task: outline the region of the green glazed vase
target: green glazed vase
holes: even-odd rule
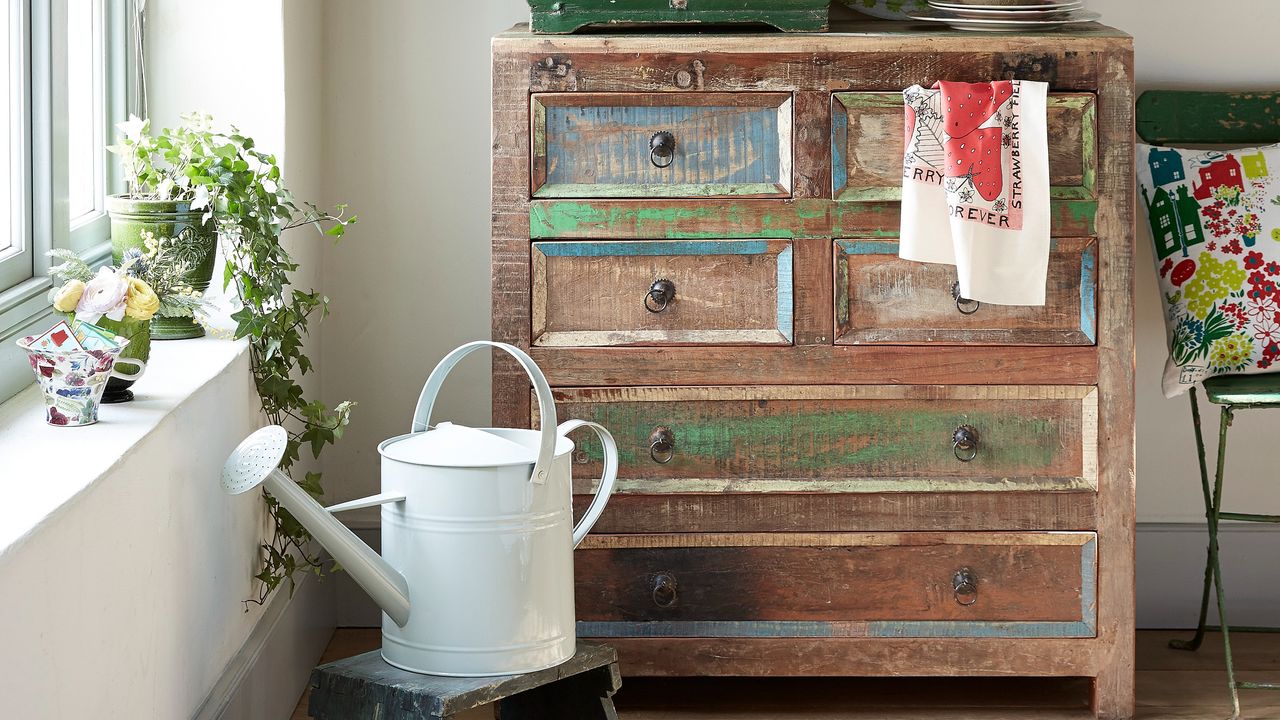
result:
[[[145,252],[143,233],[149,232],[158,238],[175,238],[177,242],[175,251],[186,255],[189,266],[186,281],[193,289],[202,293],[206,292],[212,279],[217,247],[216,233],[212,224],[201,223],[203,211],[190,209],[190,202],[133,199],[117,195],[108,197],[107,208],[111,222],[112,254],[114,263],[119,264],[128,249],[137,248]],[[200,337],[205,334],[204,328],[191,318],[168,318],[156,316],[151,321],[151,339],[170,340]]]
[[[118,321],[114,321],[104,316],[92,324],[107,331],[128,339],[130,343],[120,352],[115,365],[130,373],[136,372],[139,367],[128,362],[132,358],[146,363],[150,358],[152,332],[151,321],[129,319],[127,316]],[[135,381],[114,377],[108,379],[101,403],[108,404],[128,402],[134,400],[134,394],[131,388]],[[74,313],[70,317],[74,322]]]

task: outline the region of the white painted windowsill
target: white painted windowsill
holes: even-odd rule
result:
[[[205,338],[177,341],[154,341],[146,373],[133,387],[136,397],[132,403],[101,405],[98,424],[81,427],[55,427],[45,423],[41,390],[34,384],[0,405],[0,557],[15,550],[41,525],[84,496],[141,441],[182,409],[184,403],[223,374],[249,372],[247,342]],[[220,419],[212,416],[206,420],[215,424]],[[191,442],[199,443],[201,439],[193,436]]]

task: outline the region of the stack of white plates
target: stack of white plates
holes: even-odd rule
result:
[[[1083,10],[1083,0],[928,0],[930,8],[910,14],[912,19],[946,24],[956,29],[983,31],[1005,32],[1054,29],[1071,24],[1099,20],[1100,14]]]

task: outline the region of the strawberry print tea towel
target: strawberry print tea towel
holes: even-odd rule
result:
[[[956,265],[960,296],[985,303],[1008,305],[1044,305],[1049,251],[1049,183],[1046,110],[1047,83],[1014,80],[985,83],[941,82],[928,89],[916,85],[904,91],[906,137],[899,253],[903,259]]]

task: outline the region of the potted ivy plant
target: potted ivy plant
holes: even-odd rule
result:
[[[123,136],[112,150],[121,158],[130,186],[130,200],[171,203],[166,209],[191,227],[190,238],[211,237],[220,245],[224,261],[223,286],[236,298],[234,337],[248,339],[252,372],[264,413],[270,422],[289,429],[289,441],[282,465],[283,470],[299,459],[304,446],[317,458],[324,447],[341,437],[354,403],[343,401],[332,408],[306,398],[298,378],[313,369],[303,344],[311,319],[328,313],[328,298],[312,290],[295,287],[290,278],[298,266],[281,243],[282,232],[307,226],[338,239],[355,220],[340,204],[333,212],[322,211],[313,204],[296,201],[285,187],[275,155],[258,150],[254,141],[234,128],[217,129],[208,115],[186,114],[179,127],[151,135],[149,121],[132,118],[120,126]],[[308,551],[309,534],[268,494],[265,499],[274,522],[274,534],[263,546],[258,592],[245,602],[262,603],[275,588],[301,571],[321,572],[320,559]],[[300,485],[314,496],[323,495],[319,473],[307,472]],[[153,205],[132,205],[136,209],[161,209]],[[171,229],[162,236],[176,237]]]
[[[215,224],[209,221],[201,203],[207,201],[209,188],[196,183],[193,178],[207,175],[219,157],[209,155],[198,130],[187,124],[152,135],[149,121],[131,117],[129,121],[117,125],[123,134],[121,143],[107,148],[119,157],[127,191],[108,197],[106,205],[110,219],[113,263],[120,265],[128,252],[145,252],[147,237],[168,239],[170,252],[187,267],[182,281],[196,292],[204,293],[210,285],[216,257],[217,243]],[[150,322],[151,339],[164,340],[194,338],[205,334],[204,327],[189,315],[172,315],[161,311]]]

